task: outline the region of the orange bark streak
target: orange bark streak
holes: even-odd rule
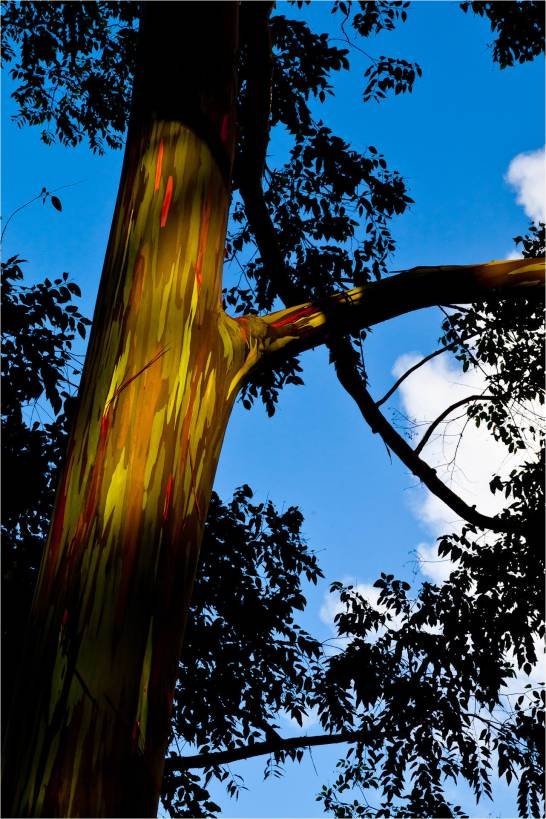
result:
[[[169,175],[168,179],[165,193],[160,216],[160,227],[165,227],[167,220],[169,210],[172,199],[173,191],[173,177]]]
[[[155,180],[154,187],[154,191],[159,190],[161,178],[162,163],[163,157],[163,140],[161,140],[159,144],[156,166]]]

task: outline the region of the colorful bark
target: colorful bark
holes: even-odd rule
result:
[[[136,167],[127,167],[106,267],[105,285],[97,312],[79,408],[33,612],[36,641],[24,675],[31,686],[25,693],[40,718],[20,749],[10,748],[19,770],[13,815],[82,816],[156,815],[148,796],[159,794],[172,695],[184,621],[215,469],[236,389],[234,381],[247,352],[237,325],[221,311],[221,278],[228,199],[223,179],[207,147],[188,129],[175,123],[155,123],[141,139]]]
[[[160,119],[151,88],[164,43],[157,40],[158,11],[148,9],[148,72],[143,68],[120,187],[79,400],[79,405],[32,611],[29,640],[4,756],[4,816],[156,816],[180,646],[214,474],[247,349],[237,323],[222,313],[221,279],[229,198],[225,165],[230,163],[234,116],[230,108],[234,43],[225,47],[228,71],[220,63],[206,75],[207,88],[185,93],[177,119]],[[198,20],[202,38],[208,37],[201,5],[157,4],[178,25],[186,13],[186,23]],[[212,5],[212,30],[217,21],[216,41],[224,37],[226,21],[237,13],[235,4]],[[166,61],[186,59],[171,49]]]
[[[324,343],[334,335],[374,325],[412,311],[440,304],[470,303],[489,298],[523,298],[541,295],[544,289],[545,259],[494,261],[482,264],[420,267],[413,268],[365,286],[338,293],[319,303],[306,303],[285,309],[261,318],[252,317],[238,321],[252,321],[253,333],[259,344],[262,353],[295,354]]]

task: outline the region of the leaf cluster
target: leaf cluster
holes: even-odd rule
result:
[[[74,146],[87,139],[92,150],[101,153],[107,148],[121,148],[127,121],[135,60],[136,28],[141,4],[133,2],[61,2],[53,3],[31,2],[19,3],[10,0],[3,4],[2,18],[3,38],[3,63],[13,62],[10,73],[17,86],[12,96],[18,107],[16,124],[42,126],[41,137],[48,145],[57,139],[61,144]]]
[[[355,588],[335,586],[344,608],[337,617],[338,635],[348,641],[346,648],[331,658],[316,703],[325,729],[337,731],[351,724],[363,735],[339,762],[337,778],[318,794],[327,812],[336,816],[463,816],[460,806],[451,804],[446,791],[447,781],[466,782],[479,802],[482,796],[492,797],[493,776],[518,780],[518,800],[522,816],[540,816],[544,756],[541,738],[544,722],[544,688],[522,680],[517,687],[517,700],[506,685],[517,673],[525,678],[538,660],[535,640],[544,634],[544,597],[542,584],[531,581],[544,575],[544,560],[535,538],[524,526],[520,534],[486,541],[473,527],[465,527],[460,535],[445,536],[440,542],[439,555],[455,562],[449,580],[440,587],[425,582],[413,600],[408,594],[410,585],[384,573],[374,585],[381,591],[375,608]],[[513,499],[511,512],[525,516],[543,505],[543,463],[534,462],[516,471],[505,485]]]
[[[173,729],[178,742],[188,743],[204,753],[220,749],[232,749],[275,736],[279,711],[301,723],[308,708],[312,677],[319,669],[320,644],[296,624],[294,614],[305,607],[302,579],[315,584],[322,575],[315,556],[307,547],[301,534],[302,514],[295,506],[279,512],[271,501],[255,503],[250,487],[244,485],[236,491],[231,501],[225,504],[213,493],[192,601],[183,657],[174,703]],[[195,779],[192,786],[185,778],[172,789],[168,778],[165,784],[166,798],[179,815],[195,815]],[[205,788],[213,775],[230,785],[228,770],[212,766],[205,774],[201,787]],[[201,810],[207,812],[212,809],[204,804]]]
[[[476,14],[489,20],[491,29],[496,37],[492,44],[492,52],[493,60],[498,63],[501,69],[532,60],[537,56],[544,52],[545,30],[544,3],[536,0],[530,0],[526,2],[485,2],[481,0],[476,0],[472,2],[461,2],[460,6],[464,12],[472,11]]]
[[[77,334],[84,338],[90,321],[81,314],[73,299],[82,294],[67,272],[53,281],[46,279],[31,286],[23,285],[23,260],[14,255],[1,265],[3,305],[2,444],[4,479],[2,483],[2,545],[3,611],[10,616],[3,617],[4,663],[4,697],[8,698],[42,549],[48,530],[58,469],[63,460],[68,428],[74,407],[73,380],[79,376],[80,360],[73,355],[72,346]]]
[[[467,414],[478,426],[483,422],[497,440],[502,441],[510,452],[540,447],[543,441],[544,427],[539,411],[545,402],[544,341],[544,302],[541,297],[521,301],[493,300],[477,303],[462,311],[456,310],[448,315],[443,323],[442,343],[454,345],[455,357],[461,362],[463,371],[476,367],[481,371],[486,383],[486,392],[494,400],[472,404]],[[524,257],[533,258],[544,254],[544,224],[532,225],[526,237],[515,237],[515,241],[523,246]],[[473,337],[472,343],[463,340]]]

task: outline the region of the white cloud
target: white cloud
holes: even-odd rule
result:
[[[516,250],[512,250],[507,254],[505,258],[508,260],[518,260],[523,258],[523,256],[520,252]]]
[[[477,428],[473,422],[467,422],[466,409],[464,405],[452,412],[445,422],[438,426],[423,450],[423,458],[437,470],[439,477],[470,505],[475,505],[483,514],[494,515],[502,508],[503,498],[490,492],[489,483],[494,473],[506,474],[519,462],[482,427]],[[458,365],[444,355],[425,364],[402,383],[399,393],[403,411],[416,423],[415,445],[431,422],[450,405],[470,395],[478,395],[483,392],[486,384],[484,374],[475,368],[463,374]],[[432,543],[421,543],[417,548],[423,574],[436,582],[442,582],[449,574],[453,564],[438,557],[435,539],[442,534],[460,529],[462,523],[447,506],[422,486],[413,490],[410,500],[413,512],[434,539]],[[393,376],[398,377],[423,357],[412,352],[398,358],[393,369]]]
[[[422,543],[418,545],[417,550],[421,572],[438,584],[445,582],[453,568],[453,564],[448,558],[441,558],[438,554],[437,543],[431,544]]]
[[[526,214],[534,221],[546,221],[546,200],[545,196],[546,176],[545,148],[518,154],[510,163],[504,179],[517,191],[516,200],[523,208]]]

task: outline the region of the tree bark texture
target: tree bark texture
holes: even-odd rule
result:
[[[221,311],[221,278],[229,197],[227,182],[233,140],[232,79],[235,42],[228,29],[235,31],[236,4],[148,4],[140,51],[147,54],[139,86],[137,79],[135,108],[75,422],[31,615],[31,629],[5,754],[4,816],[156,816],[181,641],[216,464],[247,349],[238,324]],[[215,78],[210,70],[196,98],[185,89],[180,111],[171,102],[167,120],[153,93],[154,76],[168,69],[172,74],[164,78],[175,97],[177,83],[188,83],[190,75],[178,56],[186,38],[200,35],[203,53],[210,49],[209,35],[215,25],[226,57]],[[181,34],[174,60],[163,53],[176,30]],[[167,41],[158,38],[159,23],[168,31]]]

